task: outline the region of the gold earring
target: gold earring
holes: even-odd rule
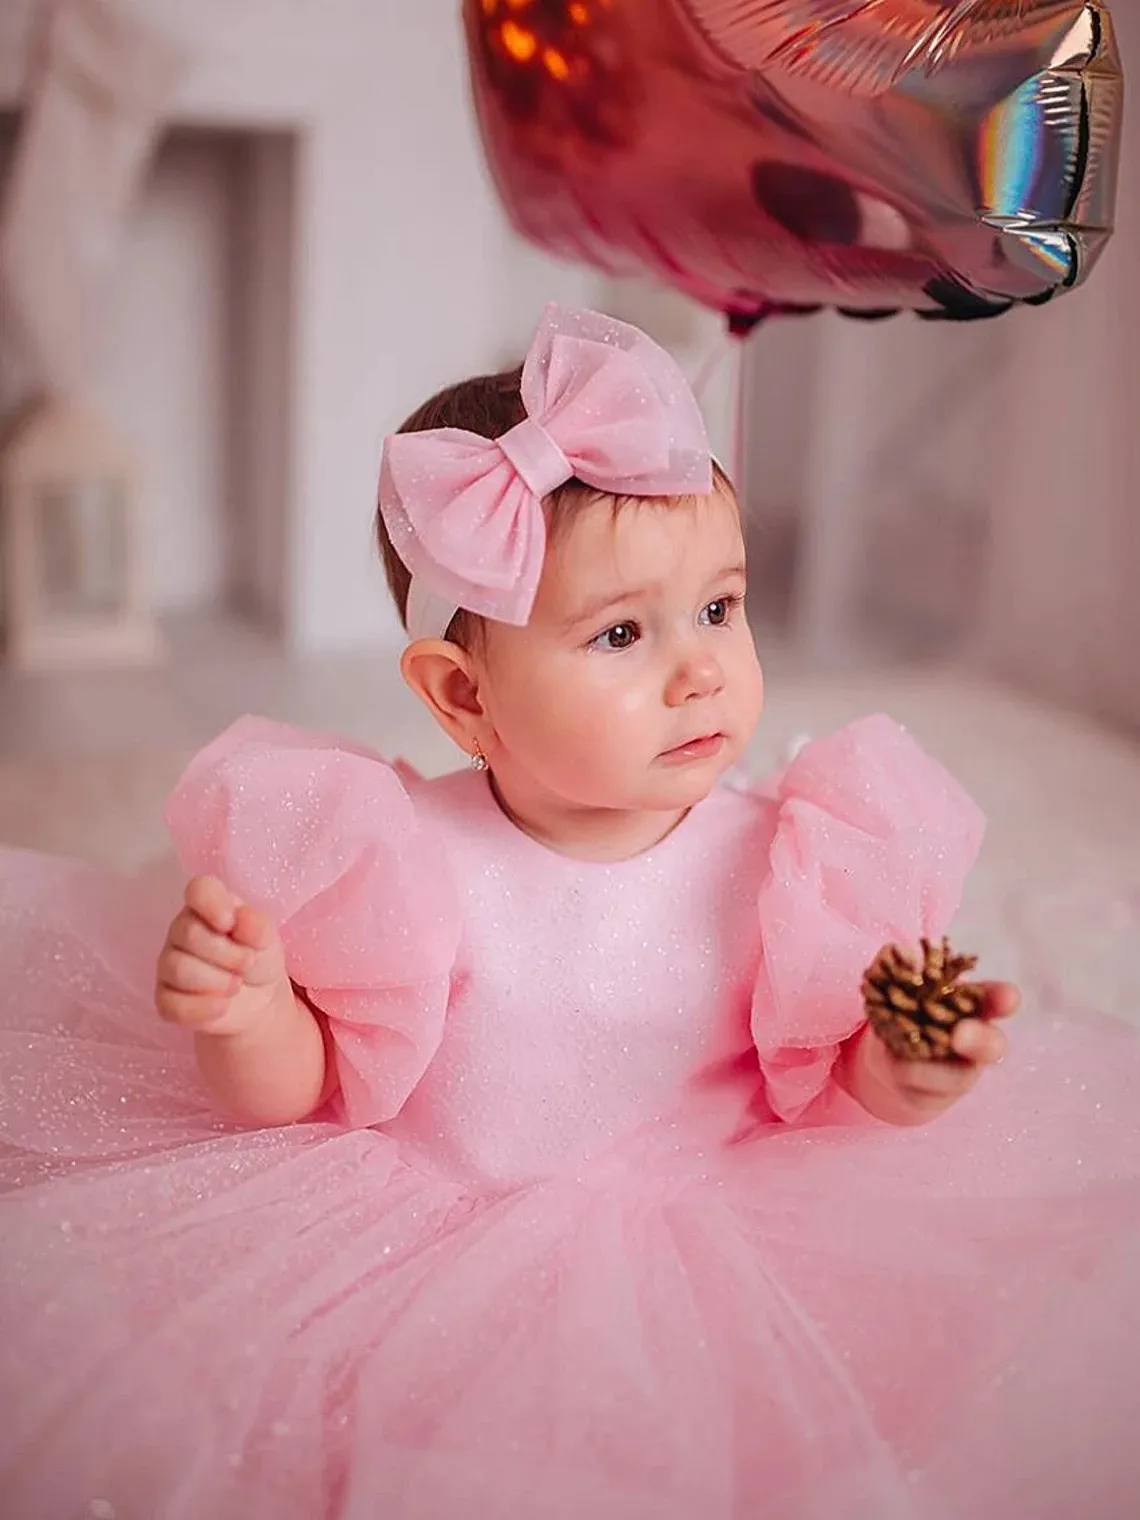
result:
[[[485,772],[488,768],[488,762],[477,740],[474,743],[474,749],[470,759],[470,764],[473,770],[480,772]]]

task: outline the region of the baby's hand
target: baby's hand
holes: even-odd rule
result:
[[[952,1047],[959,1061],[922,1061],[897,1059],[869,1026],[855,1048],[849,1089],[870,1112],[890,1123],[915,1125],[925,1123],[941,1114],[973,1088],[984,1069],[1001,1061],[1008,1045],[1004,1033],[991,1022],[1015,1014],[1021,1000],[1017,988],[1007,983],[986,984],[981,1018],[962,1020],[953,1030]]]
[[[184,906],[172,922],[157,965],[156,1009],[163,1019],[205,1035],[245,1034],[267,1010],[288,980],[282,943],[276,926],[265,914],[241,903],[220,880],[207,875],[191,879],[184,894]]]

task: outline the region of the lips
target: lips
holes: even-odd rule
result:
[[[683,761],[705,759],[718,753],[726,741],[726,736],[719,731],[690,738],[662,753],[661,758],[668,761]]]

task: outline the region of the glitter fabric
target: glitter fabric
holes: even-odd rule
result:
[[[247,719],[194,763],[169,806],[185,865],[217,871],[281,922],[292,971],[330,1018],[343,1096],[314,1122],[255,1132],[216,1116],[196,1077],[189,1041],[151,1012],[154,956],[182,884],[173,874],[125,883],[68,862],[10,853],[0,868],[2,1257],[0,1261],[0,1511],[7,1520],[457,1520],[756,1520],[1042,1520],[1135,1513],[1134,1418],[1140,1403],[1140,1042],[1122,1028],[1027,1018],[1008,1061],[942,1121],[918,1130],[889,1129],[861,1115],[830,1079],[836,1048],[860,1024],[859,972],[884,940],[944,930],[980,838],[980,817],[953,782],[887,720],[871,719],[805,747],[768,789],[720,788],[652,852],[615,866],[565,860],[516,831],[495,806],[486,777],[468,771],[430,783],[336,741]]]

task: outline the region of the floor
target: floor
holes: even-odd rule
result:
[[[413,704],[385,656],[355,654],[291,660],[269,636],[233,619],[193,620],[167,624],[168,658],[155,668],[38,675],[0,670],[0,761],[112,755],[140,745],[151,749],[200,744],[246,710],[313,726],[359,732],[362,724],[388,724],[410,714]]]

